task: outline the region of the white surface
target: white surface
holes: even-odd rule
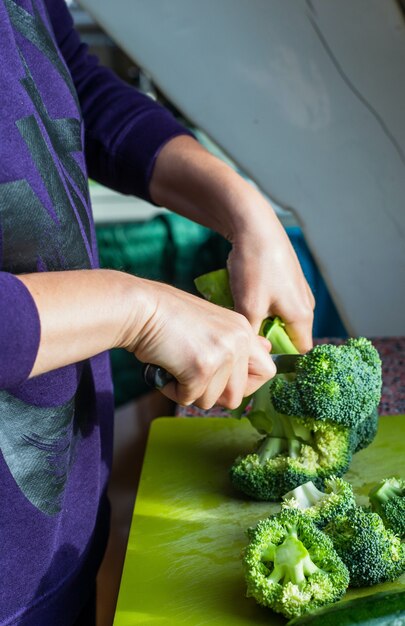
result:
[[[405,41],[404,20],[395,0],[233,0],[81,0],[83,4],[118,43],[151,75],[162,90],[197,126],[201,126],[277,203],[294,209],[346,325],[354,335],[405,335],[405,154]]]
[[[147,220],[168,210],[158,207],[138,198],[120,194],[101,185],[90,185],[90,191],[93,213],[96,224],[102,224],[122,222],[133,222]]]

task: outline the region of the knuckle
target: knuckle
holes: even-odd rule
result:
[[[297,307],[294,318],[295,316],[296,320],[298,320],[302,322],[311,322],[314,316],[314,312],[312,306],[302,303],[301,304],[301,305]]]
[[[201,355],[196,356],[191,366],[190,370],[196,378],[200,380],[200,379],[204,378],[210,366],[209,359],[205,358]]]
[[[177,391],[177,403],[182,406],[189,406],[195,403],[197,398],[203,393],[203,389],[197,389],[194,387],[184,386],[180,386]]]
[[[241,394],[233,394],[228,397],[224,399],[224,407],[230,410],[233,410],[238,408],[242,402],[243,398]]]
[[[210,409],[214,406],[215,402],[214,402],[211,400],[201,398],[195,401],[195,405],[199,408],[206,411]]]

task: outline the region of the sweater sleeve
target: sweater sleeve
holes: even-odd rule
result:
[[[40,322],[37,308],[31,295],[23,283],[13,275],[5,272],[0,272],[0,390],[14,387],[27,380],[35,361],[40,341]]]
[[[57,43],[71,74],[79,99],[85,127],[85,149],[88,172],[90,177],[99,182],[122,193],[131,194],[150,200],[149,185],[157,155],[166,142],[178,135],[193,135],[178,123],[169,111],[148,97],[122,81],[110,70],[99,65],[97,58],[89,54],[86,45],[81,42],[64,0],[45,0]]]

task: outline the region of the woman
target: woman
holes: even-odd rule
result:
[[[3,505],[0,510],[2,587],[0,594],[0,624],[72,626],[90,596],[108,535],[108,507],[105,494],[111,464],[113,400],[107,349],[124,346],[142,361],[159,364],[171,372],[178,381],[165,386],[164,393],[175,402],[208,408],[217,402],[232,409],[274,374],[267,341],[256,336],[261,320],[268,315],[281,315],[295,344],[303,351],[311,347],[313,298],[286,235],[267,200],[227,166],[206,152],[165,109],[118,80],[109,70],[102,68],[81,44],[63,0],[0,0],[0,79],[1,83],[0,150],[0,215],[2,262],[0,274],[0,480]],[[135,194],[165,206],[219,232],[233,244],[228,264],[236,312],[225,310],[171,287],[118,272],[98,269],[94,229],[87,184],[87,175],[124,193]]]

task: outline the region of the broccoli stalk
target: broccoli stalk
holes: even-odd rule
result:
[[[260,443],[256,451],[256,453],[261,463],[263,463],[284,453],[292,458],[298,458],[301,446],[297,441],[286,438],[278,437],[265,437]]]
[[[316,572],[322,571],[312,560],[308,551],[302,542],[298,538],[296,528],[294,527],[289,530],[281,545],[269,544],[263,552],[262,557],[264,563],[268,566],[270,562],[273,564],[273,569],[268,577],[268,581],[274,583],[280,583],[284,585],[289,582],[298,585],[304,583],[308,577]]]
[[[338,516],[345,514],[348,510],[356,505],[355,498],[351,484],[338,477],[333,476],[325,479],[325,491],[320,491],[312,482],[308,482],[294,489],[283,496],[282,508],[294,508],[300,510],[314,521],[318,527],[322,528],[331,520]]]
[[[275,354],[298,354],[299,352],[290,339],[285,329],[285,325],[281,320],[281,319],[277,317],[273,319],[268,318],[263,321],[261,328],[260,333],[270,341],[272,345],[271,352]]]
[[[293,501],[296,507],[303,511],[312,507],[320,504],[322,500],[327,499],[327,494],[321,491],[309,480],[306,484],[301,485],[284,495],[283,498],[284,502]]]

